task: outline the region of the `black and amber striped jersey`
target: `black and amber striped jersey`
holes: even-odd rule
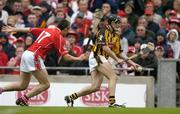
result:
[[[95,55],[102,55],[106,57],[107,59],[108,57],[108,56],[104,50],[103,52],[103,46],[108,46],[118,57],[120,54],[121,50],[120,37],[113,32],[109,26],[108,27],[107,25],[105,29],[101,29],[97,32],[96,36],[96,40],[92,50],[93,51]]]

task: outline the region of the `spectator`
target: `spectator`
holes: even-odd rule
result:
[[[157,46],[155,49],[155,54],[158,60],[161,59],[165,58],[164,57],[164,48],[161,46]]]
[[[71,18],[71,23],[74,23],[76,18],[80,11],[83,15],[83,18],[85,18],[89,20],[92,20],[93,19],[93,15],[92,12],[89,11],[88,8],[87,0],[78,0],[78,4],[79,10],[76,12],[74,12]]]
[[[138,14],[137,16],[134,12],[135,8],[133,3],[131,2],[127,2],[125,5],[125,10],[124,8],[126,15],[126,16],[128,19],[129,24],[132,26],[132,27],[134,31],[137,25],[138,19]]]
[[[124,10],[125,6],[126,3],[129,2],[133,2],[133,0],[118,0],[119,10]]]
[[[113,14],[116,14],[118,9],[118,1],[114,0],[106,0],[107,3],[109,3],[112,9],[111,10]]]
[[[180,41],[178,41],[179,34],[178,33],[176,29],[172,29],[168,32],[167,37],[169,46],[170,44],[173,50],[173,56],[175,59],[179,59],[180,57]],[[177,66],[176,69],[177,67],[177,72],[180,77],[180,62],[177,62]]]
[[[128,44],[130,45],[134,44],[131,42],[131,39],[135,37],[135,34],[132,28],[128,22],[128,19],[126,17],[122,17],[121,20],[121,25],[122,33],[122,37],[126,38],[128,40]]]
[[[2,43],[3,47],[3,48],[5,52],[8,56],[8,60],[13,57],[14,57],[15,53],[15,49],[13,45],[8,42],[7,34],[6,34],[2,32],[0,32],[0,42]]]
[[[14,43],[16,48],[18,47],[22,47],[25,48],[25,44],[24,39],[23,37],[19,37]]]
[[[15,27],[15,26],[17,22],[17,17],[15,16],[9,16],[7,21],[7,25],[10,26]]]
[[[166,32],[162,29],[158,31],[156,35],[156,39],[155,44],[156,47],[159,46],[163,48],[163,55],[164,53],[163,58],[173,58],[173,51],[170,45],[168,44],[167,43],[166,36]]]
[[[126,72],[126,75],[129,75],[134,76],[135,74],[134,70],[131,69],[133,69],[131,65],[130,67],[130,65],[126,63],[126,67],[124,67],[128,69],[127,70],[123,72]],[[134,55],[135,53],[136,55],[136,51],[137,51],[135,47],[133,46],[129,46],[128,49],[127,56],[130,57]],[[124,65],[125,65],[125,64],[124,63]]]
[[[76,56],[78,57],[79,56],[83,53],[83,51],[81,47],[77,45],[78,39],[79,41],[79,36],[78,35],[75,31],[72,30],[70,31],[69,32],[67,35],[67,38],[65,38],[69,41],[70,45],[70,48],[75,55]]]
[[[141,43],[143,44],[147,44],[149,42],[154,42],[153,38],[147,35],[146,28],[143,26],[137,26],[136,30],[136,34],[135,38],[130,41],[133,43],[133,46],[136,39],[140,39]]]
[[[64,12],[64,7],[63,3],[59,2],[61,3],[58,3],[56,9],[55,8],[55,13],[59,12],[60,11]]]
[[[16,48],[15,57],[10,58],[9,62],[8,62],[7,66],[12,67],[19,67],[20,65],[21,58],[24,51],[24,47],[19,46],[19,47]],[[14,74],[19,74],[19,72],[20,74],[19,69],[12,69],[11,71],[10,69],[8,73],[12,74],[16,75]]]
[[[16,14],[14,15],[16,18],[17,19],[15,27],[18,28],[24,28],[25,26],[24,20],[23,16],[24,16],[22,12],[16,12]]]
[[[33,8],[31,9],[33,14],[36,16],[38,22],[37,23],[37,27],[39,27],[39,21],[42,14],[41,7],[37,6],[33,6],[35,7],[31,7]]]
[[[31,14],[31,10],[32,6],[31,4],[31,0],[21,0],[22,4],[22,12],[25,18],[27,18],[28,15]]]
[[[22,12],[22,5],[21,0],[13,0],[12,8],[12,12],[9,12],[9,15],[14,15],[18,12]]]
[[[5,53],[3,47],[3,45],[0,41],[0,66],[7,66],[8,58],[7,54]],[[0,69],[0,74],[5,74],[5,70],[4,69]]]
[[[152,2],[154,6],[154,12],[162,17],[163,15],[163,6],[164,8],[163,4],[163,0],[152,0]]]
[[[133,0],[134,4],[135,8],[135,13],[139,15],[142,15],[144,12],[144,6],[145,8],[144,3],[146,1],[140,0]],[[122,0],[122,1],[123,1],[124,0]],[[131,0],[131,1],[132,1],[132,0]]]
[[[109,3],[103,3],[102,6],[101,11],[102,9],[103,16],[109,17],[112,13],[111,11],[111,7]]]
[[[31,46],[34,41],[33,36],[31,34],[27,34],[27,35],[25,39],[25,50],[30,46]]]
[[[134,49],[135,47],[135,52],[134,53],[136,54],[140,52],[140,48],[142,43],[141,39],[137,38],[136,40],[135,38]]]
[[[173,56],[175,59],[179,59],[180,57],[180,41],[178,41],[179,34],[178,34],[177,30],[173,29],[171,29],[168,33],[167,35],[168,43],[171,47],[173,51]]]
[[[124,37],[122,35],[122,30],[123,29],[119,28],[117,33],[116,33],[120,38],[121,49],[122,53],[124,53],[126,55],[128,51],[128,40]],[[121,23],[122,23],[122,22],[121,21]]]
[[[64,12],[60,11],[58,11],[55,16],[57,17],[55,18],[65,19],[66,18],[66,14]]]
[[[3,10],[7,11],[8,15],[12,14],[12,6],[13,0],[1,0],[4,2],[4,6]]]
[[[72,29],[76,31],[80,36],[80,40],[79,43],[82,44],[84,38],[89,36],[89,30],[91,26],[92,23],[91,20],[90,20],[86,18],[82,18],[84,17],[84,13],[80,12],[77,14],[77,16],[74,23],[73,23],[71,27],[72,27]]]
[[[152,14],[148,14],[148,15],[152,15],[152,21],[155,22],[156,24],[159,24],[161,22],[162,16],[158,14],[155,12],[155,7],[154,5],[153,2],[147,2],[145,6],[145,13],[149,11],[149,12],[152,12]],[[146,14],[145,15],[146,15]]]
[[[127,56],[130,57],[134,55],[135,53],[136,55],[136,50],[135,46],[129,46],[128,49]]]
[[[158,22],[158,24],[153,21],[154,15],[153,11],[149,9],[146,9],[144,13],[146,17],[148,23],[147,28],[149,30],[153,31],[155,33],[160,29],[159,24],[161,22]]]
[[[101,8],[103,3],[104,3],[104,0],[88,0],[88,8],[91,12],[95,12],[96,9],[100,9]]]
[[[148,23],[146,19],[143,15],[142,18],[141,16],[138,20],[138,25],[145,26],[143,27],[147,28],[148,24]],[[146,29],[146,30],[147,35],[153,38],[154,41],[155,38],[155,33],[153,31]]]
[[[59,0],[59,2],[57,6],[57,11],[61,10],[60,9],[58,5],[62,4],[62,9],[61,7],[62,10],[66,16],[67,17],[71,17],[73,13],[73,11],[71,7],[70,8],[71,2],[70,0]]]
[[[65,10],[63,3],[59,3],[58,2],[57,7],[52,15],[48,20],[47,22],[47,26],[48,26],[55,22],[56,18],[60,18],[65,19],[65,18],[69,20],[71,20],[68,18],[70,18]]]
[[[150,75],[154,76],[156,80],[157,73],[156,69],[157,70],[157,64],[158,62],[156,57],[154,53],[147,52],[145,53],[144,53],[139,56],[133,60],[135,62],[143,67],[148,68],[154,68],[155,70],[153,72],[152,71]],[[137,75],[140,76],[138,75],[145,76],[147,75],[147,71],[142,71],[141,73],[139,72],[135,72],[135,75]],[[142,44],[141,47],[141,51],[142,51],[147,48],[147,44]]]
[[[37,27],[38,26],[37,21],[38,23],[38,19],[36,15],[32,13],[27,16],[27,20],[26,27]]]
[[[5,5],[5,1],[4,0],[0,0],[0,15],[1,13],[0,17],[0,21],[3,21],[4,24],[7,24],[8,15],[7,11],[3,10],[3,8]]]
[[[180,0],[174,0],[173,5],[174,10],[177,12],[177,18],[180,19],[180,8],[179,3],[180,5]]]
[[[52,11],[51,12],[52,8],[46,1],[42,1],[39,5],[41,8],[41,10],[42,14],[39,19],[39,23],[38,23],[41,28],[45,28],[47,25],[47,21],[51,15]]]
[[[168,30],[175,29],[179,32],[178,33],[180,32],[180,28],[178,27],[180,27],[180,23],[179,19],[175,18],[171,18],[169,21],[169,26]]]
[[[169,21],[172,19],[176,19],[177,18],[177,14],[175,10],[170,10],[169,8],[166,12],[165,10],[165,17],[161,20],[160,27],[164,29],[165,29],[165,30],[170,28],[169,25]]]

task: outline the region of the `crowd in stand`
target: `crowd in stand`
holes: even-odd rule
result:
[[[71,22],[71,29],[66,37],[66,47],[70,54],[78,56],[84,52],[84,48],[87,43],[92,30],[95,19],[95,13],[97,9],[101,9],[103,16],[100,23],[98,27],[101,28],[106,26],[108,17],[113,14],[118,15],[121,19],[121,43],[122,51],[129,56],[137,53],[143,49],[150,41],[153,45],[154,51],[142,55],[133,60],[145,68],[154,68],[156,73],[151,75],[156,75],[157,64],[158,59],[167,58],[173,58],[178,59],[180,56],[180,40],[179,36],[180,32],[180,0],[0,0],[0,28],[5,25],[21,28],[26,27],[39,27],[43,28],[51,26],[53,24],[57,23],[60,19],[65,18]],[[31,35],[33,34],[15,33],[6,33],[0,32],[0,66],[6,66],[15,67],[20,65],[20,61],[23,51],[27,49],[33,42],[37,38]],[[55,66],[72,67],[88,67],[88,61],[79,61],[72,63],[64,60],[58,57],[55,51],[49,53],[47,57],[45,62],[46,66],[50,66],[57,67]],[[17,69],[12,70],[8,70],[0,69],[0,74],[8,73],[13,74],[18,74]],[[63,70],[59,72],[74,74],[82,74],[85,72]],[[48,70],[50,74],[56,74],[56,72],[52,70]],[[117,67],[128,67],[128,65],[124,64]],[[177,67],[178,74],[180,72],[179,67]],[[90,46],[94,44],[91,41]],[[144,75],[147,73],[143,74],[140,75]]]

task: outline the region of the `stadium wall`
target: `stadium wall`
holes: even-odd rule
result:
[[[140,76],[136,77],[132,76],[120,76],[122,77],[118,77],[118,81],[116,95],[117,100],[119,103],[127,105],[129,107],[154,107],[154,78],[149,76],[150,77]],[[46,92],[44,92],[40,95],[36,97],[32,98],[31,103],[32,105],[41,106],[66,106],[66,105],[63,100],[64,96],[65,95],[70,94],[88,85],[89,85],[91,76],[73,76],[65,75],[61,76],[55,75],[49,77],[51,84],[51,88]],[[88,96],[83,97],[76,101],[75,107],[76,106],[90,107],[95,106],[107,106],[107,102],[108,90],[107,80],[105,79],[99,92],[97,92]],[[0,96],[0,105],[2,106],[4,105],[13,106],[16,98],[32,89],[33,86],[37,83],[34,78],[33,78],[30,85],[26,91],[18,92],[4,93],[4,94]],[[16,82],[14,81],[19,81],[19,77],[17,76],[9,76],[7,75],[0,78],[0,85],[3,86],[9,83]],[[4,104],[6,103],[3,101],[9,99],[9,103]]]

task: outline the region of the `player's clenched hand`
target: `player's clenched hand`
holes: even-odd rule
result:
[[[141,68],[143,67],[138,64],[134,63],[133,65],[133,69],[139,72],[141,72],[143,68]]]
[[[3,26],[2,28],[2,32],[4,32],[8,33],[13,32],[14,28],[15,27],[7,26]]]
[[[123,64],[124,60],[123,59],[119,59],[119,57],[117,61],[119,64]]]
[[[87,53],[83,53],[85,54],[81,54],[79,58],[81,59],[79,60],[88,60],[89,56],[89,54]]]
[[[137,69],[138,72],[141,72],[143,69],[143,67],[139,66]]]

